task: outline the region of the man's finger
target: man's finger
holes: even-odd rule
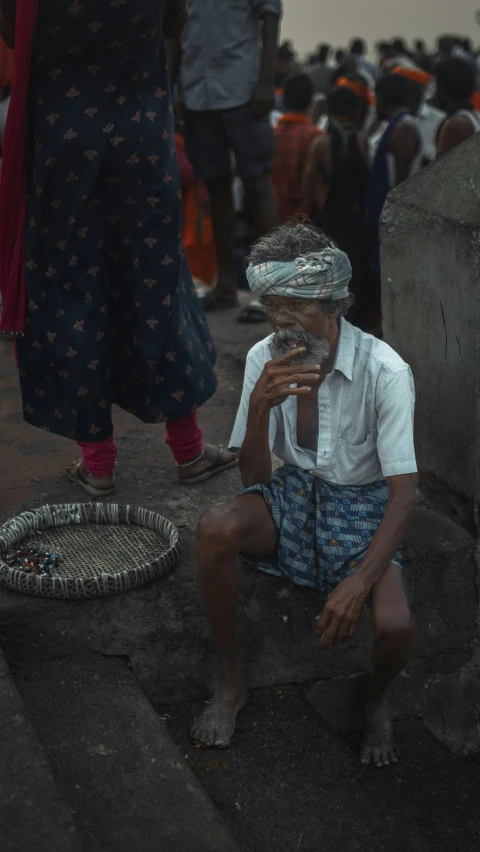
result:
[[[330,614],[326,609],[316,618],[315,633],[316,637],[322,637],[326,630],[330,619]]]
[[[306,351],[306,347],[299,347],[289,351],[285,354],[277,358],[273,359],[273,363],[278,364],[287,364],[291,361],[296,357],[297,357]]]
[[[294,384],[306,384],[310,382],[318,381],[320,377],[320,374],[315,372],[306,372],[302,374],[298,373],[294,373],[290,376],[285,376],[275,377],[274,381],[280,384],[284,384],[288,387]],[[309,370],[314,370],[314,368],[310,367]]]
[[[311,386],[301,386],[303,387],[289,389],[287,395],[301,395],[309,393],[313,390]]]
[[[282,366],[275,370],[275,375],[292,381],[291,376],[304,376],[308,373],[316,373],[319,377],[322,369],[320,364],[292,364],[290,367]]]
[[[348,634],[348,623],[343,620],[339,624],[335,638],[332,644],[338,645],[346,641]]]

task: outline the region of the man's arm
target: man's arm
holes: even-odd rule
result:
[[[178,72],[180,55],[180,37],[188,20],[188,11],[185,0],[172,0],[167,6],[163,24],[163,31],[171,89],[176,82]]]
[[[440,131],[437,143],[437,157],[448,152],[462,142],[474,135],[474,129],[472,123],[467,117],[461,115],[455,116],[445,121]]]
[[[185,0],[172,0],[174,1],[167,5],[163,25],[163,34],[166,39],[178,39],[183,31],[188,19],[188,12]]]
[[[388,484],[389,498],[385,514],[371,542],[364,559],[355,573],[344,580],[329,597],[322,616],[317,620],[316,635],[322,637],[322,648],[347,641],[353,636],[361,616],[364,605],[374,585],[388,565],[406,535],[413,516],[415,505],[415,491],[414,472],[416,467],[413,437],[414,395],[413,378],[409,369],[403,369],[393,374],[381,373],[377,381],[376,397],[377,427],[377,451],[382,470]]]
[[[268,11],[263,14],[263,33],[262,40],[263,44],[259,79],[257,85],[254,95],[253,102],[253,108],[254,114],[260,117],[268,114],[274,106],[274,76],[278,45],[279,29],[279,16]]]
[[[400,124],[395,130],[390,143],[390,151],[393,155],[395,161],[396,187],[410,176],[410,172],[412,161],[418,153],[421,142],[420,135],[420,131],[409,122]]]
[[[267,362],[257,380],[246,370],[245,383],[239,413],[231,442],[232,446],[241,445],[239,463],[242,481],[245,487],[259,484],[268,485],[272,473],[269,437],[270,413],[273,408],[282,404],[289,395],[298,396],[312,392],[312,385],[319,382],[321,365],[291,365],[292,361],[306,350],[302,347],[289,352],[280,358]],[[242,426],[246,417],[246,430],[243,438]]]
[[[3,39],[7,47],[13,49],[15,45],[15,10],[10,11],[10,8],[8,12],[4,11],[0,12],[0,35]]]
[[[305,169],[303,184],[303,192],[305,199],[311,201],[318,212],[322,212],[328,197],[330,187],[328,177],[331,172],[331,146],[329,136],[323,135],[315,140],[310,148]]]
[[[413,518],[416,500],[414,474],[406,474],[387,478],[389,493],[389,500],[385,514],[371,543],[364,560],[358,570],[342,582],[329,597],[323,613],[317,621],[315,631],[316,635],[322,638],[322,648],[348,641],[353,637],[362,614],[364,605],[368,598],[374,585],[391,562],[394,555],[405,538]]]

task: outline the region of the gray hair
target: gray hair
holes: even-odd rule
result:
[[[280,226],[256,241],[253,245],[247,262],[255,266],[271,261],[290,262],[309,253],[316,253],[328,248],[337,248],[335,241],[306,221],[300,221]],[[345,316],[354,302],[354,295],[350,293],[345,299],[335,300],[322,300],[321,303],[326,313],[331,314],[341,309],[341,315]]]

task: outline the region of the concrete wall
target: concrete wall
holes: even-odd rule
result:
[[[417,393],[416,420],[416,441],[419,469],[426,477],[425,482],[438,481],[451,493],[453,507],[455,494],[463,499],[462,520],[472,521],[479,493],[478,456],[478,411],[480,354],[480,135],[456,149],[393,192],[384,213],[382,227],[382,292],[385,338],[413,368]]]

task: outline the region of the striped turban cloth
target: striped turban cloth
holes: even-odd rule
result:
[[[251,291],[258,298],[268,295],[295,297],[301,299],[336,300],[347,297],[349,292],[348,288],[352,277],[352,269],[348,256],[337,248],[326,248],[318,252],[311,252],[292,261],[268,261],[257,265],[250,264],[247,269],[247,278]]]

